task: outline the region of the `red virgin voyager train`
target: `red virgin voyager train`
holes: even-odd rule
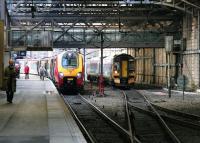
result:
[[[43,59],[40,61],[40,65],[46,66],[45,67],[47,71],[47,76],[54,81],[57,87],[61,92],[65,92],[70,90],[77,91],[81,91],[83,90],[84,80],[84,69],[83,58],[81,54],[76,52],[70,51],[65,51],[55,56],[57,57],[51,58]]]
[[[81,90],[83,89],[84,77],[84,67],[82,55],[78,53],[72,52],[63,52],[57,56],[55,60],[55,64],[54,73],[55,82],[57,83],[57,87],[62,91],[66,89],[68,90],[71,89],[76,89]]]

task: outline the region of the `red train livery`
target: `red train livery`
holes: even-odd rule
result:
[[[57,86],[59,90],[63,91],[72,89],[73,90],[79,90],[77,91],[83,90],[84,80],[84,68],[83,59],[81,54],[74,52],[70,52],[66,51],[61,53],[55,58],[54,67],[54,79]]]

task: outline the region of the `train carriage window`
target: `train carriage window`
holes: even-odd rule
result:
[[[98,64],[96,63],[90,63],[90,73],[98,73]]]
[[[111,63],[107,63],[109,64],[104,64],[104,68],[103,66],[104,69],[103,72],[105,76],[109,76],[111,73]]]
[[[62,61],[62,66],[65,67],[77,67],[78,62],[77,64],[78,61],[77,60],[77,55],[72,53],[68,53],[64,55],[63,54]]]
[[[134,60],[133,59],[129,59],[129,70],[134,70],[135,64]]]

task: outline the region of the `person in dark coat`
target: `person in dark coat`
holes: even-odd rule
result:
[[[4,73],[4,78],[7,97],[7,101],[10,103],[12,103],[14,93],[16,90],[16,74],[15,70],[14,61],[10,59],[9,62],[9,66],[6,67]]]
[[[44,80],[44,78],[46,74],[46,68],[45,70],[44,66],[41,66],[39,69],[40,79],[43,80]]]

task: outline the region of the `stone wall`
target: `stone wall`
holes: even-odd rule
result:
[[[188,83],[187,88],[191,89],[195,89],[199,87],[200,85],[200,59],[199,36],[199,16],[193,16],[189,14],[185,14],[187,15],[183,18],[183,38],[186,38],[186,50],[182,53],[183,55],[182,61],[183,65],[182,72],[177,73],[180,75],[181,73],[185,75],[188,79]],[[167,85],[167,63],[168,63],[165,50],[164,47],[162,48],[157,48],[155,49],[155,53],[153,53],[153,48],[149,49],[145,48],[137,49],[129,49],[129,54],[130,54],[136,57],[136,63],[137,82],[140,83],[146,83],[150,84],[152,83],[162,85]],[[174,67],[175,67],[176,58],[173,54],[171,58],[171,63],[172,67],[170,71],[172,77],[174,77],[176,72]],[[151,68],[154,66],[156,68]]]
[[[186,38],[186,51],[183,52],[183,74],[186,75],[189,80],[188,88],[194,88],[199,87],[199,49],[199,28],[198,16],[194,17],[193,17],[190,15],[186,15],[183,20],[183,38]]]

